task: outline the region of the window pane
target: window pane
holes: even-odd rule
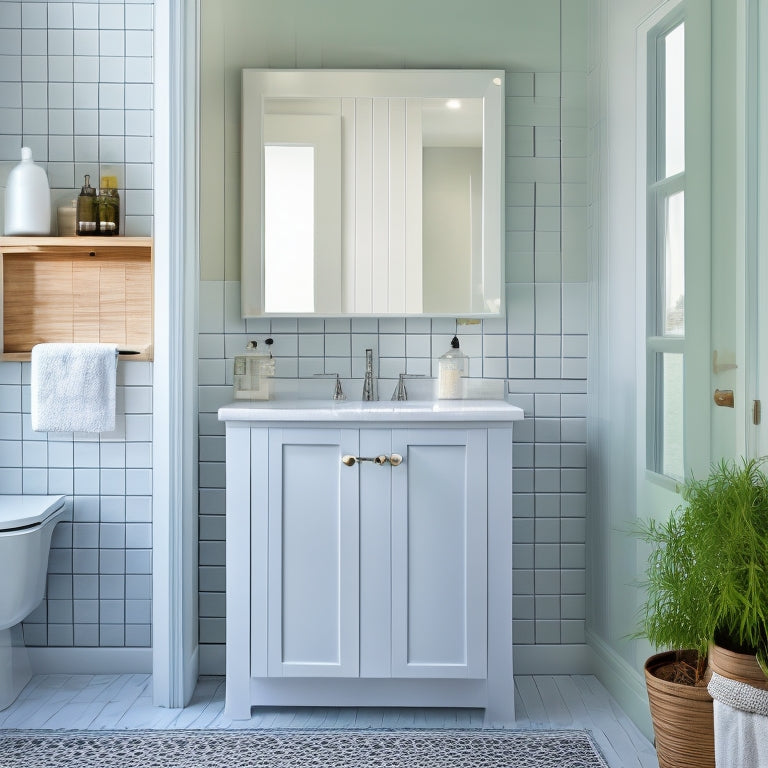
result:
[[[684,62],[684,25],[682,23],[665,36],[664,56],[665,62],[664,105],[665,123],[664,127],[665,139],[665,176],[668,177],[683,171],[685,166],[684,117],[685,93]]]
[[[269,292],[265,292],[265,311],[270,312],[314,312],[314,147],[268,145],[264,147],[265,223],[265,286],[269,286]]]
[[[663,474],[678,479],[683,479],[684,473],[683,444],[683,354],[664,353],[656,357],[661,357],[660,372],[662,393],[661,464],[659,468]]]
[[[666,198],[664,216],[665,225],[663,258],[664,264],[663,272],[664,280],[662,303],[662,335],[683,336],[685,331],[684,314],[685,280],[684,223],[684,192],[680,191]]]

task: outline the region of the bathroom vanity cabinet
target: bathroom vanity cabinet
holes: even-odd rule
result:
[[[523,414],[503,401],[441,403],[291,403],[240,403],[220,410],[220,418],[227,422],[227,715],[247,719],[252,705],[399,706],[485,706],[489,720],[507,722],[513,719],[511,616],[512,422]]]

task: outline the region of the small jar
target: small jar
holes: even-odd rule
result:
[[[76,222],[77,218],[76,214],[77,202],[77,198],[74,198],[69,205],[57,207],[57,226],[59,236],[72,236],[76,234]]]

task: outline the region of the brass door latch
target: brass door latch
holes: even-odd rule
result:
[[[714,393],[714,401],[717,406],[733,408],[734,406],[734,395],[733,390],[724,390],[716,389]]]

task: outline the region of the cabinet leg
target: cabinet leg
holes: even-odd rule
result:
[[[506,728],[515,724],[514,689],[509,692],[508,698],[502,701],[498,701],[494,704],[489,703],[485,710],[484,715],[483,727],[488,729],[495,728]]]
[[[246,684],[237,684],[227,679],[226,685],[224,714],[229,718],[233,720],[249,720],[251,717],[250,689],[246,678]]]
[[[514,680],[511,674],[501,679],[488,679],[487,704],[484,715],[484,728],[499,728],[508,727],[515,724],[515,695]]]

